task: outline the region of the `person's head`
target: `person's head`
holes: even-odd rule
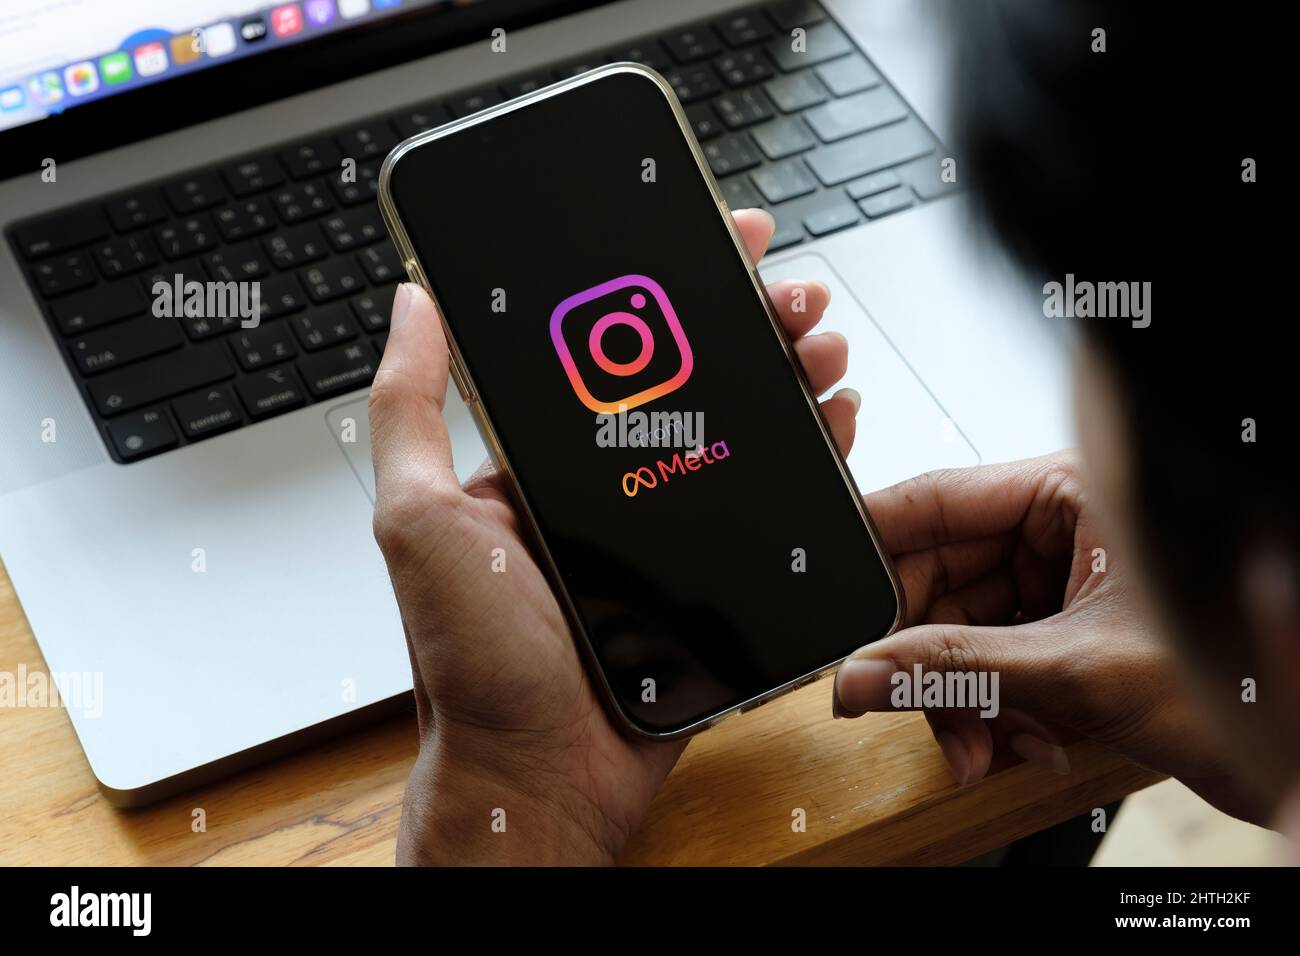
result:
[[[1248,779],[1273,797],[1295,785],[1300,770],[1300,504],[1290,460],[1297,402],[1284,398],[1298,373],[1281,252],[1290,248],[1288,216],[1274,198],[1289,173],[1267,147],[1286,112],[1275,101],[1275,39],[1285,34],[1269,15],[1230,10],[1196,20],[1187,6],[1131,2],[1050,3],[1006,0],[960,4],[955,94],[958,170],[994,231],[1038,284],[1061,283],[1061,297],[1029,320],[1069,326],[1080,340],[1075,410],[1085,462],[1110,530],[1109,563],[1130,566],[1152,611]],[[1068,292],[1071,274],[1077,296],[1094,283],[1093,316],[1047,317]],[[1255,682],[1258,703],[1243,701],[1246,680]],[[1125,317],[1096,313],[1124,310],[1123,288],[1131,293]],[[1250,182],[1247,160],[1257,161],[1259,182]]]

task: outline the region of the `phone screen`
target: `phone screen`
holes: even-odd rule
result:
[[[463,361],[618,705],[636,727],[652,734],[672,733],[817,671],[890,630],[899,608],[889,573],[755,288],[663,89],[646,73],[613,72],[408,150],[392,167],[390,185],[395,207],[462,354]]]

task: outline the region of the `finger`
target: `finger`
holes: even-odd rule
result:
[[[999,568],[1007,566],[1015,550],[1015,536],[1007,534],[942,545],[928,550],[902,554],[895,559],[895,567],[906,595],[907,615],[904,626],[908,627],[930,622],[928,615],[933,606],[947,595],[960,591]],[[986,618],[977,620],[950,622],[986,624],[1007,622]]]
[[[395,293],[389,337],[369,395],[370,428],[377,495],[381,499],[405,486],[453,485],[459,488],[452,465],[452,447],[441,409],[446,397],[448,370],[448,352],[437,308],[421,287],[404,282]]]
[[[853,446],[856,430],[856,416],[861,404],[861,397],[855,389],[843,388],[838,390],[828,399],[820,403],[820,407],[829,427],[836,444],[842,456],[847,457]]]
[[[1039,554],[1070,547],[1073,540],[1073,515],[1064,514],[1076,506],[1078,494],[1072,454],[1062,453],[1019,462],[931,472],[866,496],[865,502],[888,552],[894,555],[931,548],[941,544],[997,535],[1023,527],[1026,540],[1034,539]]]
[[[742,209],[733,211],[733,218],[753,262],[757,263],[765,254],[768,245],[775,231],[775,221],[771,214],[761,209]]]
[[[937,709],[924,712],[926,719],[956,782],[962,786],[976,783],[988,774],[995,752],[994,740],[986,721],[981,718],[976,710]]]
[[[795,355],[799,360],[814,395],[821,395],[842,378],[847,370],[848,358],[848,340],[839,332],[827,332],[798,339],[793,344]]]
[[[767,291],[785,331],[793,340],[806,335],[821,319],[830,301],[830,291],[826,285],[816,280],[788,279],[772,283],[767,286]]]

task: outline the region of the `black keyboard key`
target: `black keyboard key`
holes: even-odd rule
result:
[[[768,165],[751,173],[751,179],[769,203],[776,204],[814,192],[817,187],[816,181],[800,160],[796,158]]]
[[[723,127],[717,115],[708,103],[697,103],[697,104],[685,107],[686,116],[697,139],[702,142],[721,134]]]
[[[167,184],[164,188],[169,204],[178,215],[184,215],[212,207],[226,200],[228,195],[216,173],[199,173],[188,176]]]
[[[886,168],[931,152],[935,149],[935,140],[920,122],[912,116],[905,120],[845,139],[807,154],[804,158],[824,185],[834,185]]]
[[[719,181],[719,188],[729,208],[733,210],[758,207],[762,205],[762,199],[746,176],[742,174],[732,176]]]
[[[334,208],[334,204],[323,182],[318,181],[289,185],[275,191],[270,195],[271,202],[283,222],[287,225],[293,225],[329,212]]]
[[[93,242],[108,235],[108,225],[102,213],[97,209],[92,207],[46,217],[36,222],[16,228],[14,234],[20,249],[27,258],[32,259],[49,255]]]
[[[608,51],[607,56],[610,62],[634,62],[649,66],[658,71],[662,72],[671,65],[670,59],[662,44],[657,39],[647,39]]]
[[[776,221],[776,228],[767,248],[769,253],[800,243],[806,238],[802,223],[798,216],[775,209],[771,211]]]
[[[877,86],[882,82],[880,76],[861,55],[855,54],[847,57],[842,57],[816,67],[815,73],[835,96],[846,96]]]
[[[838,191],[820,193],[799,204],[798,210],[801,214],[804,227],[816,238],[860,222],[861,217],[856,206]]]
[[[817,140],[799,117],[781,117],[756,127],[751,132],[753,139],[768,158],[773,160],[782,159],[817,145]]]
[[[258,235],[273,228],[278,224],[270,205],[264,198],[254,198],[241,200],[217,210],[212,214],[218,229],[225,240],[231,242]]]
[[[900,184],[900,179],[894,171],[885,170],[880,172],[872,174],[853,180],[846,184],[845,188],[849,196],[853,199],[858,200],[895,187]]]
[[[326,178],[339,204],[345,206],[352,206],[372,203],[378,195],[378,181],[381,161],[377,160],[358,164],[355,168],[341,169],[338,175],[332,175]]]
[[[319,304],[360,291],[365,287],[365,282],[358,267],[349,260],[339,257],[302,270],[298,274],[312,301]]]
[[[682,68],[671,70],[664,74],[664,78],[673,89],[679,99],[684,105],[721,92],[723,87],[713,69],[707,64],[702,66]]]
[[[297,350],[288,322],[272,322],[234,335],[229,339],[237,361],[244,370],[250,372],[268,366],[278,364],[296,356]]]
[[[400,139],[406,139],[420,132],[437,127],[447,122],[451,118],[443,106],[436,103],[427,103],[407,108],[391,117],[390,122]]]
[[[61,332],[67,335],[88,331],[144,311],[149,302],[133,279],[124,279],[105,284],[95,289],[73,295],[51,304],[50,312]]]
[[[761,156],[747,135],[743,133],[729,135],[703,145],[703,150],[714,175],[720,178],[729,174],[750,169],[761,164]]]
[[[300,407],[306,403],[306,396],[291,366],[286,365],[264,370],[238,379],[235,383],[235,390],[248,413],[254,420],[261,420]]]
[[[192,440],[198,440],[215,435],[239,426],[243,420],[242,413],[229,388],[223,385],[208,388],[180,397],[172,402],[172,409],[186,437]]]
[[[390,241],[366,249],[357,255],[357,259],[372,284],[378,285],[398,280],[404,276],[404,267],[395,247]]]
[[[553,68],[553,75],[560,80],[567,79],[579,75],[602,65],[605,61],[597,55],[593,54],[588,56],[582,57],[564,62]]]
[[[182,288],[189,281],[206,282],[208,277],[198,257],[172,262],[157,267],[140,277],[140,286],[146,296],[151,300],[155,298],[155,286],[160,282],[166,285],[168,290],[165,294],[173,297],[173,289],[178,281]]]
[[[222,169],[222,176],[235,197],[244,197],[269,189],[284,182],[284,172],[273,155],[263,155],[244,159],[228,165]]]
[[[447,103],[447,108],[453,117],[460,118],[498,104],[504,100],[501,93],[494,85],[466,93],[454,98]]]
[[[115,449],[124,461],[133,461],[175,447],[178,441],[175,431],[161,408],[153,408],[123,417],[108,424],[107,429]]]
[[[226,308],[209,310],[205,307],[200,314],[192,315],[180,314],[179,319],[187,334],[194,342],[202,341],[232,332],[240,328],[243,320],[236,310]]]
[[[554,76],[548,71],[510,79],[501,85],[507,100],[512,99],[534,92],[555,82]]]
[[[832,142],[904,119],[908,116],[908,109],[901,99],[887,87],[882,86],[844,98],[833,100],[823,105],[807,110],[802,116],[823,141]]]
[[[85,254],[78,253],[44,260],[32,268],[32,274],[41,293],[47,297],[59,296],[94,284],[96,280],[90,257]]]
[[[788,30],[800,26],[807,26],[825,20],[825,11],[813,0],[782,0],[767,7],[767,12],[781,29]]]
[[[853,51],[854,47],[851,40],[830,20],[807,27],[801,43],[796,44],[795,37],[788,34],[774,37],[766,46],[767,51],[783,72],[790,72],[828,61]]]
[[[330,216],[321,223],[325,236],[335,251],[342,252],[370,244],[386,236],[386,230],[377,207],[368,206],[362,208],[346,211]]]
[[[305,307],[307,303],[306,297],[299,283],[291,273],[271,276],[261,281],[260,294],[261,320],[269,320],[293,313]]]
[[[729,86],[735,88],[744,86],[771,78],[775,74],[769,60],[758,50],[747,50],[734,53],[725,54],[714,61],[715,68]]]
[[[775,114],[773,106],[764,93],[757,88],[725,94],[713,101],[713,105],[727,127],[734,130],[755,124],[772,118]]]
[[[270,266],[257,241],[248,241],[220,249],[207,255],[203,260],[209,274],[214,280],[223,282],[236,281],[248,281],[261,278],[270,272]]]
[[[397,142],[396,136],[381,122],[376,121],[341,133],[337,138],[344,158],[350,158],[359,162],[364,159],[382,159]]]
[[[711,57],[722,51],[722,47],[716,35],[707,24],[700,24],[672,32],[663,36],[662,41],[674,58],[680,63],[687,64]]]
[[[763,85],[766,93],[780,110],[787,113],[799,111],[824,102],[830,97],[828,92],[812,71],[804,71],[775,79]]]
[[[378,353],[382,358],[388,339],[388,331],[383,333],[373,336],[371,340],[374,347]]]
[[[371,290],[353,297],[349,302],[353,312],[363,329],[371,332],[385,330],[389,327],[394,297],[397,285],[393,285]]]
[[[347,306],[341,303],[322,310],[316,310],[303,315],[293,317],[289,321],[299,341],[305,351],[313,352],[347,341],[357,336],[358,330]]]
[[[161,192],[156,189],[150,189],[112,200],[105,204],[105,208],[115,229],[124,232],[165,221],[170,215]]]
[[[96,409],[101,416],[109,417],[228,378],[235,372],[222,343],[213,342],[151,358],[106,373],[91,380],[87,386]]]
[[[368,386],[372,380],[379,364],[375,353],[365,341],[346,344],[327,351],[304,357],[298,361],[298,368],[313,396],[319,399]]]
[[[904,209],[910,207],[914,201],[911,189],[905,186],[901,186],[894,189],[863,199],[858,204],[863,213],[872,219],[876,219]]]
[[[204,217],[192,217],[160,227],[154,231],[154,240],[159,250],[166,259],[172,260],[202,252],[216,245],[217,239],[214,230]]]
[[[110,279],[130,274],[155,265],[158,260],[151,243],[146,235],[139,235],[110,240],[96,245],[92,251],[103,275]]]
[[[340,167],[342,155],[331,138],[323,137],[305,142],[280,152],[279,158],[293,179],[301,179],[330,172]]]
[[[92,375],[181,346],[184,340],[175,321],[146,314],[82,336],[72,341],[69,351],[83,375]]]
[[[730,14],[714,22],[714,27],[728,45],[732,47],[741,47],[769,38],[773,33],[773,28],[770,20],[759,10],[747,10]]]
[[[306,224],[266,238],[264,244],[267,251],[276,267],[280,269],[288,269],[308,264],[324,257],[329,252],[329,247],[318,224]]]
[[[944,181],[943,176],[943,165],[939,156],[931,155],[910,162],[897,168],[898,178],[910,185],[915,193],[922,199],[927,201],[957,190],[958,184],[952,181]],[[864,198],[859,195],[853,198]]]

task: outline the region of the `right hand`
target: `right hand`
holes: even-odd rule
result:
[[[836,716],[855,717],[869,711],[891,711],[892,674],[921,664],[923,671],[999,672],[1000,715],[982,720],[976,708],[925,711],[928,722],[958,783],[969,784],[1020,758],[1066,774],[1070,766],[1063,744],[1082,735],[1154,770],[1174,776],[1222,810],[1251,820],[1264,820],[1268,810],[1233,781],[1201,718],[1175,681],[1173,659],[1139,615],[1125,571],[1126,556],[1107,550],[1105,571],[1093,572],[1094,550],[1104,546],[1072,452],[1012,463],[930,473],[865,497],[883,544],[894,558],[908,600],[904,630],[858,650],[838,669],[835,691]]]

